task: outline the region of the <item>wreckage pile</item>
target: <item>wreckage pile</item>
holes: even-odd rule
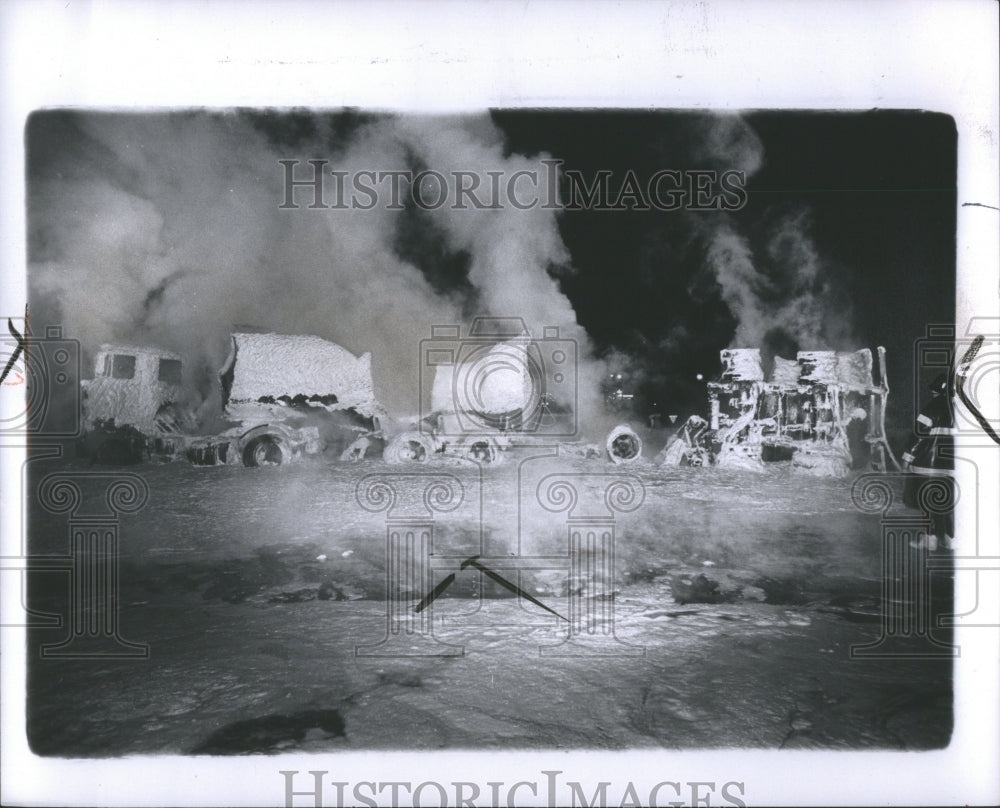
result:
[[[384,411],[375,398],[370,353],[357,357],[338,345],[315,336],[262,333],[236,333],[231,336],[230,352],[219,375],[223,416],[229,427],[214,435],[198,435],[193,414],[184,404],[181,356],[160,349],[125,345],[103,345],[96,358],[94,379],[82,382],[85,431],[79,448],[99,463],[135,463],[154,456],[169,460],[183,455],[198,465],[240,464],[248,466],[280,465],[300,455],[315,453],[329,447],[363,457],[368,446],[379,441]]]
[[[667,444],[659,459],[663,465],[715,465],[759,469],[767,462],[790,461],[794,468],[821,475],[842,475],[867,462],[878,468],[885,468],[887,447],[884,430],[884,413],[887,394],[884,348],[878,347],[879,382],[874,381],[871,350],[865,349],[856,352],[800,351],[794,361],[776,356],[771,374],[765,374],[759,349],[725,349],[720,354],[723,366],[719,379],[708,384],[709,422],[698,416],[690,417]]]
[[[564,442],[575,417],[547,388],[537,345],[524,336],[478,344],[437,367],[428,404],[419,423],[397,432],[375,397],[370,354],[356,357],[341,346],[315,336],[235,332],[227,359],[219,374],[222,410],[229,427],[215,435],[194,435],[193,418],[184,408],[181,357],[159,349],[107,344],[98,352],[94,379],[84,383],[84,412],[92,455],[98,462],[137,462],[154,454],[170,457],[185,455],[196,464],[280,465],[299,456],[332,449],[345,461],[381,455],[387,463],[422,463],[439,458],[497,464],[511,448],[556,440],[567,453],[590,457],[602,454],[598,448]],[[663,465],[715,465],[760,468],[767,462],[790,461],[793,467],[817,474],[840,475],[867,462],[882,469],[890,453],[883,433],[887,392],[883,347],[878,348],[879,382],[874,381],[871,352],[800,351],[794,361],[777,356],[766,374],[758,349],[728,349],[721,352],[723,369],[718,380],[708,384],[709,421],[695,414],[683,424],[659,456]],[[616,465],[641,461],[642,439],[628,424],[619,424],[605,437],[604,456]],[[385,428],[396,436],[385,445]]]
[[[95,356],[94,379],[81,381],[84,431],[80,444],[81,453],[103,463],[137,463],[154,451],[163,454],[174,454],[183,442],[182,433],[193,426],[193,419],[181,404],[183,395],[181,356],[155,347],[103,344]]]

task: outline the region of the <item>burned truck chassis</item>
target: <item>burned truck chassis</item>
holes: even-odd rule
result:
[[[874,380],[870,350],[841,354],[831,351],[801,351],[794,362],[776,356],[773,372],[765,379],[758,349],[731,349],[720,352],[724,368],[719,380],[708,384],[710,422],[694,414],[686,421],[661,453],[660,462],[667,465],[731,465],[759,468],[763,463],[785,461],[814,473],[838,475],[869,462],[875,469],[885,469],[889,463],[899,466],[886,441],[884,422],[886,400],[888,395],[884,348],[878,347],[878,383]]]

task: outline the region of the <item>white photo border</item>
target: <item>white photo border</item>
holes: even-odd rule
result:
[[[0,5],[0,74],[3,313],[23,311],[26,292],[24,125],[31,110],[61,107],[122,110],[212,107],[355,107],[407,111],[471,111],[494,107],[761,109],[922,109],[951,114],[958,128],[957,325],[998,314],[998,100],[1000,93],[996,4],[990,0],[860,3],[827,2],[535,3],[405,3],[62,2],[8,2]],[[950,748],[928,753],[751,751],[687,752],[671,751],[494,753],[353,753],[229,759],[151,757],[104,760],[57,760],[32,756],[24,739],[24,630],[2,630],[2,803],[29,805],[283,805],[284,784],[278,770],[330,770],[329,780],[542,780],[547,769],[587,784],[586,793],[601,779],[651,784],[664,780],[744,783],[747,804],[995,804],[999,801],[1000,701],[997,672],[1000,630],[960,629],[956,640],[964,650],[955,670],[956,728]],[[3,555],[21,542],[18,485],[24,449],[6,445],[1,455]],[[996,543],[998,474],[998,452],[978,456],[982,510],[981,537]],[[996,592],[984,592],[983,614],[1000,615]],[[5,610],[17,593],[3,592]]]

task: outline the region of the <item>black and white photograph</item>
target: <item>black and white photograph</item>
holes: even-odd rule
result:
[[[996,794],[996,668],[998,364],[996,129],[977,146],[992,181],[971,185],[966,111],[931,99],[873,103],[821,94],[754,104],[706,91],[699,103],[655,91],[641,103],[586,85],[574,96],[462,92],[438,81],[436,104],[410,88],[404,102],[373,92],[203,96],[180,76],[166,77],[167,103],[48,96],[18,110],[20,162],[3,175],[20,197],[20,286],[3,289],[4,741],[30,771],[104,782],[68,804],[740,806],[800,801],[804,804],[988,804]],[[684,26],[719,25],[730,3],[658,6]],[[15,804],[56,804],[46,783],[17,783],[5,750],[4,779]],[[404,73],[441,61],[397,47],[384,57]],[[728,60],[719,41],[682,61]],[[243,60],[248,80],[267,61]]]

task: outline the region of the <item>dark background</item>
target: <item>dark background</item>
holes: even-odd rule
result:
[[[861,112],[748,112],[742,116],[763,143],[763,166],[747,180],[748,204],[731,215],[757,252],[763,252],[762,234],[771,220],[787,211],[802,210],[809,222],[812,242],[836,281],[832,309],[842,305],[851,320],[852,345],[827,345],[831,348],[887,347],[890,415],[907,423],[912,413],[914,344],[929,324],[954,322],[956,275],[956,130],[951,117],[923,111],[875,111]],[[704,244],[692,235],[690,217],[719,213],[565,211],[558,222],[576,272],[560,281],[584,326],[602,350],[616,348],[634,357],[641,368],[636,385],[642,407],[655,400],[683,413],[705,401],[696,373],[711,379],[719,370],[718,351],[730,344],[737,325],[710,278],[704,278]],[[712,159],[695,159],[698,115],[671,112],[493,111],[492,118],[507,135],[509,150],[529,154],[545,151],[588,176],[600,169],[612,169],[618,178],[631,168],[642,178],[662,168],[714,168]],[[792,357],[799,346],[785,335],[776,334],[764,350]],[[687,333],[682,346],[660,344],[679,323]]]

